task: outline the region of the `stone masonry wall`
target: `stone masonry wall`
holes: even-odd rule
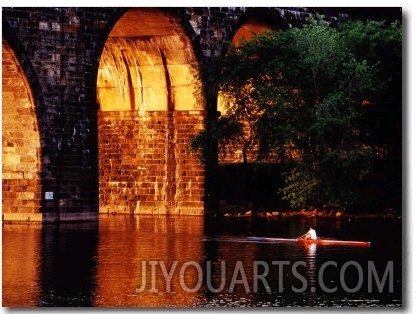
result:
[[[100,12],[87,8],[19,8],[2,8],[3,32],[3,40],[10,45],[27,78],[34,101],[34,113],[38,121],[42,163],[40,191],[36,192],[41,205],[42,221],[57,221],[97,219],[98,207],[97,142],[97,106],[95,100],[95,93],[97,64],[96,55],[101,43],[106,37],[108,20],[115,9],[104,9]],[[14,209],[3,205],[3,214],[17,209]],[[21,212],[27,211],[22,203],[17,210]],[[5,70],[3,75],[8,75]]]
[[[169,113],[163,111],[147,112],[142,116],[133,111],[103,111],[99,115],[100,134],[99,177],[101,178],[99,188],[100,202],[100,213],[185,214],[199,215],[203,214],[204,176],[204,169],[198,162],[196,156],[189,154],[187,148],[190,136],[196,133],[203,123],[203,113],[199,111],[177,111]]]
[[[32,157],[25,159],[33,162],[31,166],[40,177],[31,191],[24,191],[27,182],[23,181],[12,183],[3,180],[3,189],[9,206],[3,206],[3,213],[40,211],[43,222],[97,219],[99,208],[98,113],[96,97],[98,66],[103,47],[114,25],[129,8],[85,7],[81,8],[59,7],[2,7],[2,29],[3,41],[9,45],[26,78],[33,100],[33,112],[38,124],[40,149],[37,153],[41,164]],[[129,154],[119,153],[123,159],[119,161],[112,156],[118,152],[110,152],[113,162],[119,162],[125,167],[119,171],[125,171],[126,180],[110,185],[100,185],[101,204],[111,211],[111,206],[123,206],[126,211],[164,212],[164,208],[172,208],[173,212],[185,212],[202,213],[202,209],[197,209],[202,200],[203,190],[203,170],[196,165],[197,161],[183,152],[186,148],[186,138],[202,125],[204,113],[186,112],[181,111],[161,117],[151,111],[148,117],[156,122],[145,125],[138,117],[132,120],[122,117],[113,129],[104,124],[101,130],[122,141],[130,132],[128,123],[138,123],[138,132],[143,134],[134,145],[152,145],[151,139],[156,140],[154,151],[148,154],[146,161],[157,162],[161,154],[166,154],[169,161],[164,170],[152,164],[144,165],[137,155],[133,163],[128,165]],[[161,8],[177,19],[191,41],[197,61],[223,54],[223,40],[232,38],[240,23],[256,14],[261,18],[268,18],[275,22],[290,24],[301,22],[309,13],[305,8],[270,9],[252,8]],[[125,204],[116,203],[107,192],[125,188],[127,193]],[[26,193],[34,193],[34,198],[20,199],[9,191],[12,185]],[[113,168],[107,163],[101,163],[101,171],[112,177]],[[206,114],[211,116],[218,109],[207,105]],[[4,77],[14,75],[7,66],[3,70]],[[10,150],[11,144],[3,140],[3,152]],[[7,162],[2,168],[12,167],[13,162]],[[40,206],[33,204],[29,200],[40,202]],[[23,147],[30,149],[31,145],[25,143]],[[107,120],[105,113],[99,119]],[[120,148],[124,150],[125,145],[121,141]]]
[[[41,220],[40,208],[41,204],[41,192],[42,188],[40,176],[41,169],[40,140],[37,119],[35,114],[33,98],[25,76],[13,52],[7,43],[3,42],[2,47],[2,158],[2,198],[3,218],[7,220],[18,219],[22,220],[35,219]]]

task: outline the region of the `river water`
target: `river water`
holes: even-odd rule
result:
[[[246,306],[317,307],[402,307],[403,274],[402,225],[401,220],[304,218],[298,217],[278,219],[252,218],[226,218],[102,215],[98,222],[51,225],[3,225],[2,242],[3,307],[45,306],[146,307],[242,307]],[[371,241],[371,247],[307,245],[292,243],[274,243],[249,237],[270,237],[293,238],[305,232],[310,225],[315,226],[319,236],[350,240]]]

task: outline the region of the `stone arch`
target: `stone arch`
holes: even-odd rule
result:
[[[284,18],[276,8],[250,8],[243,13],[239,18],[229,34],[226,39],[235,45],[238,44],[241,38],[248,40],[256,34],[260,33],[261,31],[278,30],[285,30],[291,27]],[[227,53],[227,49],[223,53]]]
[[[284,30],[290,27],[278,11],[277,9],[271,8],[252,8],[243,13],[237,22],[232,32],[228,34],[228,39],[232,46],[238,46],[242,40],[247,41],[251,39],[254,36],[264,31]],[[222,115],[225,111],[222,103],[223,101],[219,98],[217,106]],[[227,52],[226,50],[223,52],[224,56]]]
[[[97,102],[100,108],[98,113],[99,147],[99,211],[103,213],[131,213],[202,214],[202,205],[204,172],[196,158],[187,152],[189,137],[201,128],[205,112],[203,103],[195,96],[196,73],[197,63],[192,42],[186,33],[178,17],[170,11],[151,8],[132,8],[125,12],[113,26],[105,43],[99,62],[97,81]]]
[[[243,41],[249,41],[256,35],[263,32],[275,31],[288,29],[289,26],[278,11],[273,8],[252,8],[244,12],[241,16],[233,29],[234,31],[228,35],[229,41],[231,46],[238,46]],[[219,155],[219,161],[223,163],[242,162],[243,160],[243,153],[240,147],[231,148],[229,149],[230,153],[225,156]],[[219,95],[217,101],[217,109],[221,115],[225,115],[226,113],[225,101],[221,95]],[[256,156],[255,152],[252,151],[250,159],[251,161],[255,160]],[[224,54],[228,54],[228,48],[224,53]],[[249,132],[248,128],[245,128],[245,132]]]
[[[41,173],[42,169],[41,140],[36,110],[36,106],[31,87],[20,63],[15,53],[7,41],[3,38],[2,43],[2,156],[2,173],[3,191],[2,198],[3,220],[10,221],[18,220],[35,221],[42,222],[41,206],[42,192],[42,182]]]
[[[108,36],[100,59],[97,88],[97,97],[100,101],[101,110],[106,111],[118,110],[123,111],[136,110],[141,112],[148,111],[183,110],[203,110],[202,104],[198,102],[194,95],[194,71],[197,64],[192,43],[177,18],[170,13],[151,8],[129,9],[116,23]]]

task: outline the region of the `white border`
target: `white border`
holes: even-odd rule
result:
[[[169,6],[184,7],[209,6],[213,7],[224,6],[240,7],[253,6],[273,7],[280,6],[300,7],[304,6],[329,7],[402,7],[405,36],[404,48],[408,50],[404,54],[404,68],[408,73],[403,78],[407,80],[405,88],[406,92],[404,103],[408,112],[404,114],[405,132],[404,137],[406,138],[404,150],[406,164],[404,172],[406,176],[403,188],[406,194],[404,207],[406,223],[404,233],[407,242],[405,256],[406,273],[403,279],[407,281],[404,285],[405,289],[403,297],[407,306],[403,311],[407,313],[418,313],[419,307],[416,284],[419,280],[417,267],[418,263],[417,252],[414,248],[418,244],[419,235],[418,228],[414,227],[413,223],[419,221],[418,213],[419,207],[417,196],[418,167],[417,160],[419,147],[418,142],[417,130],[419,115],[418,93],[413,93],[414,89],[418,89],[417,76],[418,70],[418,44],[413,35],[419,33],[417,12],[417,1],[391,1],[387,0],[375,1],[355,0],[335,1],[292,1],[288,0],[278,1],[270,0],[245,2],[236,0],[232,1],[214,0],[210,2],[188,1],[139,0],[119,1],[111,0],[92,1],[88,3],[77,0],[57,2],[56,0],[44,0],[37,3],[37,5],[46,7],[51,6],[97,6],[106,7],[125,6],[129,7],[150,6],[160,7]],[[33,6],[33,2],[25,1],[2,0],[2,6],[6,7],[21,6]],[[92,312],[86,309],[80,310],[62,309],[56,308],[54,312],[63,311],[69,313],[75,312],[80,313]],[[45,309],[35,308],[29,312],[38,313],[44,313]],[[254,312],[254,309],[241,309],[240,313]],[[281,308],[280,312],[291,313],[296,311]],[[7,313],[11,311],[6,308],[0,308],[0,313]],[[216,312],[221,313],[228,313],[232,311],[227,309]],[[18,310],[14,309],[13,312],[28,312],[28,310]],[[123,309],[112,311],[118,313],[124,313]],[[386,308],[385,312],[390,313],[395,311]],[[337,309],[333,312],[339,313],[342,309]],[[303,312],[314,310],[310,308]],[[156,311],[150,309],[151,313]]]

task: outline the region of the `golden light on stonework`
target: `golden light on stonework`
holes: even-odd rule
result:
[[[250,20],[242,25],[237,31],[232,39],[231,44],[235,47],[239,46],[241,42],[250,40],[256,35],[262,32],[266,32],[271,31],[271,28],[267,25],[258,21]],[[219,95],[218,100],[218,109],[223,116],[227,113],[227,100],[221,95]]]
[[[271,27],[267,25],[262,23],[259,21],[249,20],[249,21],[242,25],[238,30],[234,36],[232,40],[232,45],[237,47],[240,43],[242,41],[247,41],[251,40],[254,36],[262,32],[264,32],[271,31]]]
[[[41,149],[39,132],[34,101],[32,96],[32,92],[25,75],[11,47],[3,39],[2,44],[2,177],[3,185],[2,202],[3,220],[35,220],[42,221],[42,214],[40,214],[41,184],[40,174],[41,170]]]
[[[196,95],[197,62],[191,42],[178,18],[168,11],[152,8],[134,8],[129,10],[116,22],[107,39],[101,55],[98,72],[96,98],[100,108],[98,115],[99,147],[99,213],[171,214],[185,213],[199,215],[203,213],[203,187],[204,173],[198,160],[187,152],[188,140],[202,125],[205,113],[203,102]]]
[[[97,89],[97,101],[103,111],[137,111],[141,114],[148,111],[185,110],[200,110],[204,108],[195,100],[194,73],[197,64],[189,38],[185,34],[178,20],[169,14],[153,8],[143,8],[139,9],[132,9],[125,13],[115,25],[109,36],[102,53],[99,67]]]

